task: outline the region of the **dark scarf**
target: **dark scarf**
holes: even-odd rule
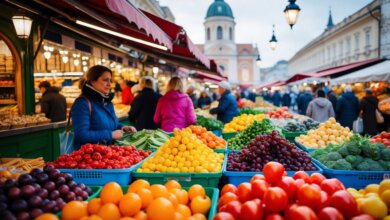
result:
[[[82,89],[82,95],[92,100],[96,100],[96,101],[104,103],[102,104],[107,104],[111,102],[114,96],[114,94],[112,93],[105,95],[95,89],[89,84],[85,84]]]

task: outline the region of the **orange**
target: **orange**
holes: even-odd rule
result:
[[[86,216],[80,219],[81,220],[104,220],[102,218],[96,215],[91,215],[93,216],[88,216],[90,217]]]
[[[182,188],[180,184],[180,183],[175,180],[169,180],[169,181],[165,183],[165,187],[169,190],[173,188],[181,189]]]
[[[197,214],[195,213],[200,213],[205,215],[209,212],[211,205],[211,201],[209,197],[205,196],[197,196],[191,200],[190,206],[192,213]]]
[[[153,195],[154,199],[161,197],[168,198],[169,194],[169,193],[167,189],[164,185],[159,184],[155,184],[151,186],[150,189]]]
[[[181,213],[177,212],[175,212],[174,215],[174,220],[185,220],[185,218]]]
[[[134,218],[128,217],[123,217],[118,220],[136,220]]]
[[[143,211],[141,211],[137,213],[134,217],[135,220],[147,220],[147,218],[148,218],[146,213]]]
[[[196,214],[195,214],[191,217],[193,217],[197,220],[207,220],[207,217],[206,219],[205,215],[198,213]]]
[[[209,147],[213,149],[214,148],[216,147],[216,143],[214,141],[210,141],[208,144]]]
[[[139,179],[135,181],[129,186],[127,193],[132,192],[136,192],[138,189],[143,188],[148,188],[146,189],[150,188],[150,185],[148,181],[141,179]]]
[[[50,213],[46,213],[41,215],[38,217],[34,219],[36,220],[59,220],[59,218],[55,215]]]
[[[141,198],[142,206],[141,205],[142,209],[148,208],[147,207],[153,200],[153,196],[152,192],[149,189],[143,188],[139,189],[136,192],[139,196]]]
[[[201,185],[197,184],[196,184],[194,185],[193,185],[189,188],[188,193],[189,198],[191,201],[194,197],[199,196],[205,196],[206,194],[204,189]]]
[[[87,205],[87,209],[89,214],[92,215],[97,214],[99,210],[101,207],[101,203],[100,198],[94,198],[90,200]]]
[[[188,201],[188,195],[187,191],[186,191],[182,189],[181,190],[179,189],[172,189],[170,190],[169,191],[169,192],[175,194],[176,198],[177,197],[179,204],[187,205]]]
[[[111,183],[107,183],[103,188],[100,194],[101,203],[103,204],[110,203],[118,204],[120,200],[123,196],[123,192],[120,186],[120,185],[115,182],[109,182]]]
[[[174,207],[176,207],[179,203],[178,199],[174,193],[169,193],[168,199],[169,199]]]
[[[138,213],[141,209],[142,205],[142,203],[141,199],[138,194],[134,193],[127,193],[126,195],[122,197],[119,203],[119,207],[120,211],[123,216],[129,216],[129,217],[133,216]]]
[[[88,216],[88,212],[86,203],[85,202],[77,201],[71,201],[64,206],[62,210],[62,219],[64,220],[68,220],[79,219],[85,216]]]
[[[104,219],[104,220],[108,219],[113,220],[117,220],[121,218],[121,214],[119,208],[113,203],[105,203],[100,209],[98,213],[98,216]]]
[[[176,212],[180,213],[181,214],[185,217],[190,217],[191,215],[191,211],[189,207],[185,205],[181,204],[179,204],[176,208]]]
[[[156,199],[151,203],[147,209],[147,214],[148,220],[170,220],[174,219],[175,214],[175,210],[173,205],[172,204],[168,199],[161,197]]]

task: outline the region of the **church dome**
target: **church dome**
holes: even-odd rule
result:
[[[207,13],[206,18],[217,16],[224,16],[234,18],[233,15],[233,13],[230,6],[223,0],[215,0],[209,7]]]

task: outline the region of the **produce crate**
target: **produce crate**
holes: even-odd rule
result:
[[[386,179],[390,179],[390,172],[388,171],[367,171],[345,170],[340,170],[330,169],[320,162],[314,159],[313,159],[323,170],[324,175],[328,178],[336,178],[340,180],[344,185],[347,188],[352,187],[358,189],[364,189],[367,185],[372,184],[379,184],[382,180]]]
[[[226,140],[226,144],[224,149],[213,149],[214,152],[219,153],[224,153],[228,151],[227,146],[228,148],[228,143]]]
[[[227,141],[232,138],[236,136],[239,132],[230,132],[226,133],[222,133],[222,135],[223,139]]]
[[[286,139],[290,141],[292,144],[293,142],[294,141],[296,137],[298,137],[303,134],[304,135],[308,134],[306,133],[308,132],[292,132],[282,129],[282,133]]]
[[[317,149],[307,147],[305,146],[297,140],[297,139],[296,137],[294,141],[297,146],[301,149],[305,151],[310,153],[311,152]]]
[[[222,135],[222,131],[220,130],[215,130],[211,132],[217,136],[217,137],[221,137]]]
[[[142,163],[133,168],[132,175],[135,179],[142,179],[146,180],[151,184],[164,184],[168,181],[173,179],[179,182],[183,187],[187,187],[191,186],[195,184],[199,184],[205,187],[213,187],[217,188],[221,177],[222,177],[222,171],[213,173],[194,173],[196,172],[188,173],[179,173],[167,172],[163,173],[141,172],[141,173],[135,171],[142,166]],[[224,163],[223,161],[222,168],[226,166],[227,160],[227,156],[225,153]]]
[[[263,172],[241,172],[227,171],[227,163],[225,163],[223,169],[223,174],[226,178],[228,183],[233,184],[237,186],[241,183],[245,182],[249,182],[252,177],[256,174],[263,174]],[[321,167],[319,166],[315,160],[312,160],[312,161],[314,165],[317,169],[317,171],[306,171],[309,175],[313,173],[323,173],[323,171]],[[293,176],[296,171],[286,171],[288,175],[289,176]]]

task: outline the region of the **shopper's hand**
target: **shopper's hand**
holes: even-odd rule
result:
[[[132,126],[123,126],[122,129],[124,132],[129,133],[133,133],[137,132],[136,128]]]
[[[123,131],[121,130],[116,130],[112,132],[112,139],[116,140],[121,139],[123,135]]]

